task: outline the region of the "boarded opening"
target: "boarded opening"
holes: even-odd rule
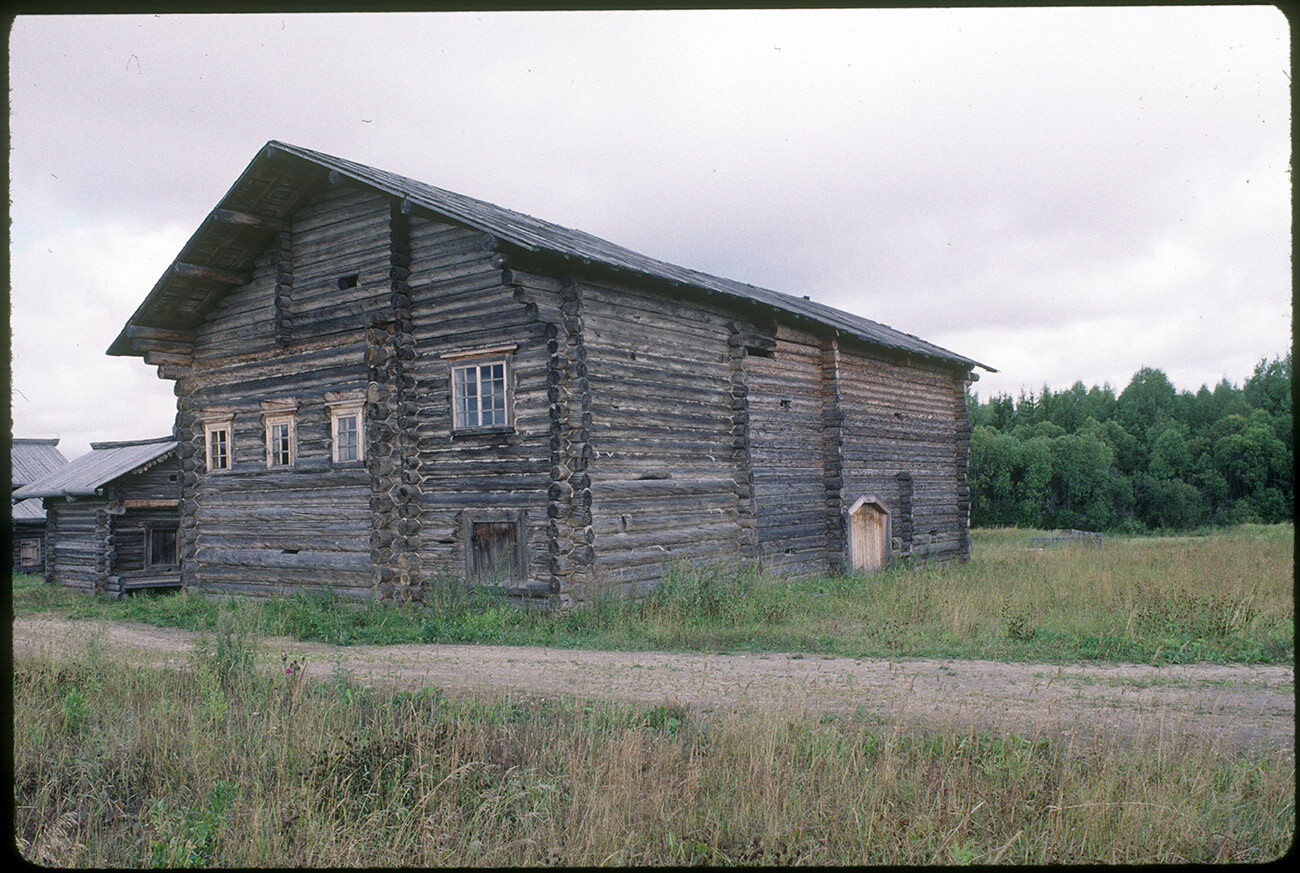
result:
[[[522,525],[519,519],[509,518],[497,518],[481,519],[475,518],[468,521],[467,571],[470,578],[482,584],[499,585],[523,581],[525,574],[525,563],[522,545]]]
[[[176,566],[178,562],[177,557],[177,527],[155,527],[147,530],[147,566],[151,567],[160,566]]]
[[[41,543],[39,539],[31,538],[19,540],[20,556],[20,566],[25,567],[38,566],[41,562]]]
[[[888,507],[873,495],[866,495],[855,502],[848,514],[848,535],[851,571],[857,573],[867,573],[882,569],[888,564],[890,552],[890,517]]]

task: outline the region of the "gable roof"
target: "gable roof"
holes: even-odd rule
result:
[[[993,368],[877,322],[805,299],[663,262],[586,233],[355,162],[273,140],[268,142],[191,238],[110,347],[110,355],[137,355],[128,333],[132,327],[196,329],[208,309],[232,287],[212,272],[247,273],[270,233],[285,229],[294,210],[326,179],[344,177],[401,201],[405,209],[434,215],[487,233],[506,245],[528,252],[599,265],[748,302],[815,322],[874,345],[958,365],[996,372]]]
[[[102,486],[124,475],[147,468],[177,449],[178,443],[172,436],[147,440],[91,443],[91,452],[13,492],[16,498],[92,496]]]
[[[12,485],[15,489],[32,482],[44,475],[67,464],[67,460],[57,448],[58,438],[42,439],[16,438],[11,441],[11,477]]]

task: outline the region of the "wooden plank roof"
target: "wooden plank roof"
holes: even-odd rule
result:
[[[11,476],[12,486],[16,488],[26,485],[49,473],[66,465],[68,461],[57,448],[58,438],[39,439],[25,438],[16,438],[11,441]]]
[[[977,366],[994,373],[993,368],[877,322],[803,298],[715,276],[654,259],[592,235],[392,173],[275,140],[268,142],[187,244],[108,350],[109,355],[136,355],[126,331],[130,326],[195,329],[205,311],[230,287],[221,280],[183,269],[185,264],[236,273],[248,271],[270,232],[270,225],[232,223],[230,214],[271,222],[286,222],[300,203],[333,173],[402,201],[407,208],[441,217],[491,235],[502,243],[527,252],[606,267],[684,287],[698,289],[797,316],[877,346],[971,368]]]
[[[15,491],[14,498],[74,497],[94,495],[99,488],[118,478],[152,465],[177,449],[179,443],[171,436],[146,440],[91,443],[91,452]]]

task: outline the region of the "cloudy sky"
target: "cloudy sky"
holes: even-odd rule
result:
[[[167,434],[176,408],[171,386],[138,358],[108,358],[103,352],[197,226],[267,140],[276,139],[345,157],[584,230],[663,260],[813,299],[883,322],[995,367],[974,387],[982,394],[1109,383],[1119,392],[1139,366],[1161,367],[1180,389],[1245,379],[1259,358],[1284,354],[1291,344],[1289,30],[1283,14],[1270,7],[1164,8],[18,17],[10,33],[12,407],[14,436],[59,436],[69,457],[86,452],[90,441]]]

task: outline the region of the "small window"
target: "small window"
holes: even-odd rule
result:
[[[333,420],[334,432],[335,461],[356,461],[360,459],[359,427],[359,414],[336,415]]]
[[[206,428],[207,469],[212,471],[230,470],[230,435],[231,429],[229,425],[218,426],[212,425]]]
[[[295,457],[295,427],[293,418],[279,420],[268,420],[266,425],[267,433],[267,467],[292,467]]]
[[[178,562],[177,557],[177,527],[153,527],[146,530],[146,553],[149,567],[160,566],[176,566]]]
[[[325,392],[326,405],[331,421],[332,460],[336,463],[351,463],[365,461],[365,434],[364,413],[365,397],[362,391]]]
[[[233,462],[233,446],[232,441],[234,412],[230,406],[206,409],[201,415],[204,430],[206,466],[208,471],[225,471],[231,469]]]
[[[506,428],[508,424],[508,368],[505,359],[452,367],[453,430],[463,430],[486,428]]]
[[[335,463],[364,461],[363,432],[363,414],[360,406],[344,410],[334,410],[332,417],[333,457]]]
[[[20,566],[27,567],[39,565],[41,561],[41,544],[39,539],[33,538],[24,539],[19,542],[20,560]]]

